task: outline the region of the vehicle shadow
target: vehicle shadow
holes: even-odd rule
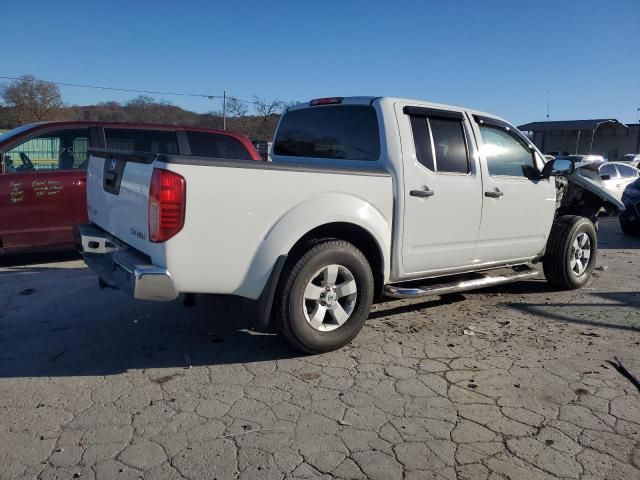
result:
[[[598,235],[598,247],[600,250],[623,249],[640,249],[640,235],[632,235],[624,234],[622,231],[617,217],[608,217],[608,218],[600,220],[600,227]]]
[[[74,250],[66,250],[64,251],[52,251],[31,253],[9,254],[0,255],[0,268],[4,267],[8,267],[43,264],[63,262],[75,260],[79,260],[81,258],[79,253]]]
[[[236,297],[218,296],[199,296],[195,307],[187,308],[179,301],[165,303],[133,301],[119,291],[98,289],[96,276],[87,268],[38,267],[14,268],[0,272],[0,378],[111,375],[134,369],[184,368],[282,359],[300,356],[281,336],[252,329],[256,316],[254,303]]]
[[[461,294],[450,294],[439,297],[429,297],[419,302],[405,303],[397,302],[391,299],[383,303],[378,304],[371,312],[367,321],[373,321],[390,316],[414,311],[422,309],[454,304],[465,300],[465,296]]]
[[[303,355],[291,347],[282,336],[253,330],[256,313],[254,303],[237,297],[200,295],[194,308],[185,308],[180,301],[166,303],[133,301],[120,291],[98,289],[96,276],[77,262],[52,266],[11,267],[0,270],[0,378],[111,375],[134,369],[165,369],[267,361],[299,357]],[[515,303],[506,306],[523,312],[553,320],[634,330],[638,327],[615,321],[621,308],[638,311],[640,307],[640,295],[632,292],[597,293],[604,301],[578,306],[569,304]],[[371,321],[415,310],[453,304],[473,295],[502,294],[536,294],[551,291],[545,281],[530,281],[480,291],[434,298],[419,302],[386,302],[377,306],[370,316]],[[601,318],[598,310],[612,313],[611,317]]]
[[[550,320],[594,327],[601,327],[621,330],[640,331],[640,292],[594,292],[589,296],[597,300],[593,302],[567,303],[550,302],[540,303],[512,303],[505,306],[523,313]]]

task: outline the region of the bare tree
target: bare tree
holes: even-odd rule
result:
[[[130,113],[132,121],[143,122],[149,122],[155,102],[153,98],[145,95],[141,95],[125,103],[125,107]]]
[[[15,119],[20,123],[25,123],[37,121],[50,120],[58,118],[61,112],[62,102],[60,91],[57,85],[37,79],[30,75],[24,75],[19,79],[4,85],[0,86],[0,97],[6,106],[10,108]]]
[[[231,116],[234,117],[241,131],[246,134],[248,133],[247,116],[248,110],[248,106],[245,102],[241,101],[238,98],[232,97],[228,99],[227,105],[227,109]]]
[[[277,119],[285,107],[284,101],[276,100],[268,101],[263,98],[254,95],[254,107],[260,119],[260,122],[256,134],[256,139],[261,139],[263,132],[267,126],[273,127]],[[269,128],[271,132],[274,128]]]

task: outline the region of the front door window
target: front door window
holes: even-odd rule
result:
[[[87,150],[89,141],[87,128],[67,129],[45,133],[27,140],[11,148],[4,156],[5,173],[19,173],[39,171],[86,169],[88,159]]]

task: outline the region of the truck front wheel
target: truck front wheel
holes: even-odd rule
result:
[[[581,288],[589,279],[595,266],[597,253],[597,235],[594,225],[589,219],[578,216],[569,215],[559,217],[554,223],[549,237],[543,264],[544,272],[547,279],[553,286],[565,290]]]
[[[374,291],[374,281],[370,266],[363,253],[350,243],[340,240],[323,240],[315,244],[298,259],[285,268],[276,296],[276,316],[281,331],[290,343],[298,349],[308,353],[319,353],[340,348],[353,339],[361,330],[368,315],[372,303]]]

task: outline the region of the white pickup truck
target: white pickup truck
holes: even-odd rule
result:
[[[341,347],[355,337],[364,324],[373,301],[385,296],[399,298],[439,295],[525,279],[539,274],[534,264],[541,262],[548,282],[561,289],[579,288],[587,282],[595,265],[597,244],[595,222],[602,207],[612,210],[625,208],[619,201],[587,179],[572,174],[575,165],[569,160],[546,161],[532,143],[510,124],[495,116],[462,108],[404,99],[380,97],[335,97],[316,100],[287,109],[279,122],[271,153],[272,163],[139,152],[92,150],[88,170],[88,208],[90,224],[79,227],[83,257],[99,276],[101,286],[118,287],[138,299],[172,301],[182,294],[191,302],[195,294],[230,294],[257,300],[259,326],[276,326],[295,347],[307,352],[321,352]]]

